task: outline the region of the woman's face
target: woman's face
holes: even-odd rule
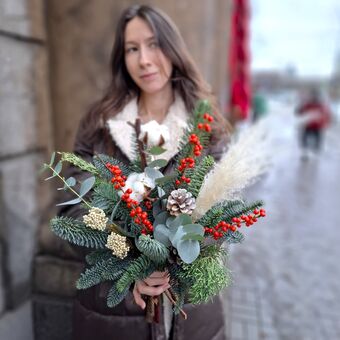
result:
[[[126,26],[124,39],[125,41],[125,61],[128,72],[141,91],[150,94],[154,94],[163,90],[170,85],[170,77],[172,73],[172,62],[164,55],[157,42],[153,32],[145,21],[138,17],[134,17]]]

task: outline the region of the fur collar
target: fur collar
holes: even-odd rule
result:
[[[132,127],[126,122],[130,122],[134,123],[138,115],[137,98],[134,98],[125,106],[123,110],[114,117],[109,119],[106,124],[115,143],[128,158],[131,162],[134,158],[132,143],[132,138],[134,131]],[[161,158],[163,159],[170,160],[178,151],[179,144],[182,137],[187,126],[187,121],[188,117],[183,100],[177,95],[174,102],[171,106],[167,115],[162,124],[168,127],[170,135],[169,141],[162,146],[167,150],[167,151],[160,155],[155,157],[155,159]]]

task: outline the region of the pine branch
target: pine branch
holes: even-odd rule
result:
[[[185,302],[185,299],[187,295],[189,288],[192,283],[190,279],[186,278],[182,275],[183,273],[183,269],[178,264],[174,263],[169,266],[168,265],[168,270],[170,277],[170,279],[171,291],[175,298],[176,302],[176,303],[173,307],[173,311],[176,315],[179,314]]]
[[[241,232],[237,231],[233,232],[229,230],[217,241],[220,243],[226,242],[230,244],[243,242],[244,238],[244,236]]]
[[[193,283],[189,289],[189,294],[190,302],[194,304],[199,304],[208,302],[210,300],[223,289],[229,285],[231,281],[230,272],[225,267],[220,259],[222,255],[216,246],[216,252],[207,252],[204,257],[203,253],[197,260],[190,264],[183,264],[184,271],[181,275],[185,278],[190,278]]]
[[[136,141],[141,167],[142,173],[147,165],[147,161],[143,142],[139,140],[139,138],[141,131],[141,121],[138,117],[135,122],[135,124],[133,124],[130,122],[127,123],[131,126],[132,126],[135,132]]]
[[[100,249],[93,251],[86,255],[86,261],[89,265],[93,265],[98,262],[103,260],[107,260],[112,257],[112,252],[108,249]]]
[[[154,262],[160,264],[165,263],[169,255],[169,252],[167,248],[161,243],[154,239],[151,239],[150,236],[146,235],[140,235],[138,239],[136,241],[136,245],[139,251],[142,253]]]
[[[98,171],[99,175],[103,178],[107,180],[111,180],[112,176],[111,172],[107,169],[106,164],[106,163],[110,163],[112,165],[120,166],[119,167],[122,171],[123,175],[128,176],[131,172],[131,171],[128,166],[127,166],[122,162],[109,156],[102,154],[96,154],[93,158],[93,163],[96,168]]]
[[[239,217],[244,214],[251,212],[255,209],[259,208],[263,206],[263,202],[259,200],[256,201],[251,203],[248,203],[240,201],[234,201],[237,202],[243,202],[241,203],[236,203],[235,205],[226,207],[226,206],[222,204],[221,206],[224,212],[223,215],[223,220],[227,222],[231,222],[232,218],[235,217]]]
[[[120,197],[118,195],[117,191],[116,191],[111,183],[104,182],[100,182],[94,189],[94,192],[93,192],[91,205],[100,208],[104,210],[108,213],[108,211],[112,211],[116,204],[120,201]]]
[[[86,161],[72,153],[66,152],[61,152],[58,154],[61,154],[61,161],[66,161],[79,168],[84,171],[91,173],[95,175],[98,175],[98,171],[94,165],[93,164]]]
[[[68,241],[74,244],[91,248],[104,249],[106,244],[108,233],[104,231],[94,230],[89,228],[82,222],[69,217],[62,216],[53,218],[50,222],[50,226],[52,230],[55,234],[63,239]]]
[[[123,274],[123,270],[128,266],[130,260],[122,259],[124,260],[118,259],[120,258],[114,257],[111,253],[111,257],[109,259],[105,259],[98,262],[91,267],[85,270],[81,275],[76,284],[77,289],[86,289],[98,284],[104,281],[108,280],[113,281],[119,278]]]
[[[107,303],[108,307],[114,307],[123,301],[129,291],[129,287],[128,287],[120,293],[117,288],[117,283],[115,282],[108,293],[107,298]]]
[[[190,171],[192,172],[186,176],[191,178],[191,182],[188,186],[188,190],[192,193],[195,198],[198,196],[200,189],[203,183],[205,177],[209,171],[210,171],[214,164],[214,160],[212,156],[205,156],[201,161],[195,168]]]
[[[156,269],[155,265],[149,258],[144,255],[142,255],[132,262],[121,277],[117,282],[117,288],[118,292],[123,292],[127,288],[135,281],[143,279],[152,274]]]
[[[205,148],[209,143],[211,134],[205,131],[198,129],[197,125],[200,123],[204,123],[203,115],[207,112],[211,112],[211,107],[208,101],[204,100],[200,100],[195,109],[191,118],[188,122],[188,126],[183,135],[180,141],[179,146],[179,152],[175,158],[176,164],[175,168],[177,168],[181,159],[192,156],[192,152],[193,148],[191,144],[188,141],[190,135],[195,134],[199,137],[201,145]]]

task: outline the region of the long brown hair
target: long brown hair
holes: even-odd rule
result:
[[[104,121],[120,112],[129,100],[139,95],[140,90],[129,75],[125,63],[125,45],[124,36],[127,23],[135,17],[139,17],[147,22],[154,34],[157,42],[165,56],[171,61],[173,68],[171,78],[173,89],[180,95],[184,102],[188,112],[193,112],[198,99],[208,99],[210,102],[216,115],[221,119],[217,106],[215,97],[212,95],[210,87],[204,80],[197,68],[184,42],[178,29],[171,19],[163,12],[151,6],[145,5],[132,5],[125,10],[121,15],[117,25],[114,44],[111,56],[111,82],[103,98],[96,103],[90,111],[86,118],[89,124],[85,124],[89,127],[88,135],[90,136],[99,124]]]

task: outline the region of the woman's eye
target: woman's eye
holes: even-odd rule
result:
[[[135,47],[130,47],[126,49],[126,53],[131,53],[137,51],[137,48]]]
[[[156,42],[151,42],[149,46],[152,48],[157,48],[158,47],[158,43]]]

